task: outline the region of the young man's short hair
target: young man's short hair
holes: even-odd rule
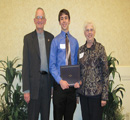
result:
[[[70,15],[68,10],[67,9],[63,9],[59,12],[58,19],[60,23],[60,16],[64,15],[62,14],[68,15],[69,21],[70,19]]]

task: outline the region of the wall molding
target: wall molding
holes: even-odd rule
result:
[[[118,65],[117,70],[120,74],[122,82],[123,81],[130,81],[130,66],[119,66]],[[118,76],[119,75],[114,76],[117,78]]]

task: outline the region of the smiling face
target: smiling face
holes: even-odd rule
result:
[[[85,27],[84,34],[86,38],[88,43],[93,43],[94,42],[95,30],[92,24],[89,24]]]
[[[34,22],[36,26],[36,30],[39,31],[43,31],[45,23],[46,23],[46,20],[44,11],[42,9],[38,9],[36,12],[34,20]]]
[[[61,26],[62,31],[67,32],[69,31],[69,28],[70,20],[68,16],[69,15],[67,15],[63,13],[60,17],[59,23]]]

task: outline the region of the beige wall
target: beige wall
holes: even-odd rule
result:
[[[30,32],[35,29],[34,22],[33,24],[34,13],[37,7],[41,7],[45,9],[47,19],[47,23],[45,27],[45,29],[49,31],[55,35],[56,36],[60,31],[60,27],[57,19],[58,13],[62,8],[65,8],[69,10],[71,15],[71,23],[70,28],[71,34],[75,36],[78,40],[80,45],[84,44],[85,40],[85,38],[83,32],[83,27],[84,21],[88,20],[92,20],[96,25],[97,32],[96,33],[96,39],[104,45],[106,49],[107,54],[108,54],[113,51],[114,51],[113,56],[115,56],[120,62],[120,66],[130,66],[130,59],[129,55],[130,51],[130,34],[129,36],[130,30],[130,0],[94,0],[1,0],[0,3],[0,59],[6,59],[7,55],[11,59],[12,59],[17,56],[21,58],[22,59],[23,37],[26,34]]]
[[[119,80],[119,76],[116,74],[114,81],[115,82],[115,86],[118,84],[123,84],[123,86],[125,89],[123,100],[123,113],[126,114],[126,119],[124,120],[130,120],[130,106],[129,108],[130,104],[130,93],[129,95],[130,91],[130,66],[125,67],[121,66],[123,67],[117,67],[117,69],[121,76],[121,81]]]

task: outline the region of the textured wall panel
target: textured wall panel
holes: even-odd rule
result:
[[[78,40],[80,45],[84,44],[85,42],[85,38],[83,32],[83,25],[86,20],[92,20],[96,25],[96,39],[104,45],[106,49],[108,55],[111,51],[115,51],[113,55],[120,61],[120,66],[126,66],[130,65],[130,59],[129,55],[130,51],[130,34],[129,36],[130,30],[130,1],[128,0],[102,0],[98,1],[92,0],[56,0],[27,0],[29,1],[23,0],[1,0],[0,3],[0,59],[6,59],[6,56],[9,56],[11,59],[18,55],[22,60],[23,38],[23,36],[28,33],[35,29],[35,26],[33,22],[34,14],[37,7],[41,7],[45,9],[47,19],[47,23],[45,27],[45,29],[51,32],[56,36],[60,31],[60,27],[58,21],[58,12],[63,8],[67,8],[70,12],[71,18],[70,31]]]

